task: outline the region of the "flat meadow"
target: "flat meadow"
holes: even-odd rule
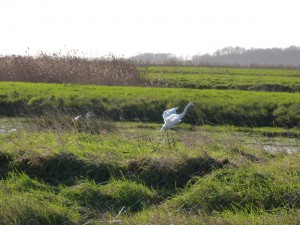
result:
[[[267,91],[300,92],[300,71],[291,69],[278,69],[234,68],[197,67],[164,67],[154,66],[152,67],[144,67],[140,69],[145,78],[151,81],[152,84],[163,85],[169,87],[180,87],[202,89],[235,89],[244,90]]]
[[[41,82],[42,76],[37,80],[10,81],[6,79],[0,82],[0,224],[299,224],[300,202],[300,117],[299,70],[277,69],[184,67],[139,67],[138,83],[133,76],[129,84],[121,84],[120,80],[115,84],[106,77],[106,86],[99,84],[60,82]],[[166,109],[177,106],[179,113],[190,100],[196,103],[188,112],[183,121],[163,136],[160,130],[163,123],[162,112]],[[251,76],[255,81],[260,76],[272,81],[272,88],[253,87]],[[185,81],[198,86],[197,82],[208,82],[208,87],[185,86]],[[119,61],[114,58],[120,74],[122,70],[121,65],[129,65],[123,60]],[[30,63],[31,72],[39,63],[30,58],[25,60]],[[210,80],[216,77],[225,88],[218,87]],[[82,71],[91,70],[89,62],[84,60]],[[228,81],[227,76],[240,77],[238,86],[236,80]],[[84,118],[90,110],[95,115],[89,120]],[[99,69],[102,63],[93,61],[92,65]],[[70,62],[66,58],[61,64],[75,63],[73,57]],[[169,80],[173,85],[165,84],[162,79]],[[82,114],[82,119],[73,119]],[[43,59],[43,68],[47,68]],[[7,71],[4,65],[1,71]],[[181,83],[177,80],[185,78]]]

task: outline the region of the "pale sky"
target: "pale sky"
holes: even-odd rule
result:
[[[77,50],[84,53],[88,56],[102,56],[112,53],[118,56],[131,56],[141,53],[149,52],[154,53],[173,53],[179,56],[189,56],[197,54],[212,53],[219,49],[229,46],[238,46],[247,48],[268,48],[277,47],[284,48],[293,45],[300,46],[300,0],[174,0],[170,1],[164,0],[151,0],[146,1],[140,0],[2,0],[0,10],[0,55],[13,54],[35,54],[38,50],[51,53],[60,51]]]

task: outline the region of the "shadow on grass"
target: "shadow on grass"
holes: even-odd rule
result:
[[[210,172],[215,169],[224,167],[224,165],[228,163],[228,160],[219,161],[209,156],[205,156],[203,157],[187,158],[180,161],[176,161],[175,159],[167,158],[156,159],[150,157],[134,160],[128,163],[127,170],[127,176],[132,179],[136,179],[141,180],[147,185],[156,188],[180,188],[185,186],[187,182],[191,180],[195,176],[202,176]]]
[[[32,177],[35,177],[53,185],[63,184],[66,185],[74,185],[77,179],[84,178],[92,179],[99,183],[108,181],[112,178],[124,178],[137,181],[143,183],[148,186],[154,188],[168,188],[170,189],[183,187],[188,182],[195,176],[202,176],[210,172],[215,169],[224,167],[228,160],[219,161],[207,155],[202,157],[178,159],[168,158],[156,158],[148,157],[132,160],[123,165],[117,163],[105,162],[93,162],[81,159],[70,153],[62,153],[50,156],[39,156],[33,153],[17,158],[12,161],[6,160],[6,164],[1,163],[1,170],[18,171],[22,171]],[[0,157],[1,160],[6,157]],[[2,164],[7,166],[3,167]]]
[[[114,172],[119,170],[118,166],[104,162],[100,162],[96,163],[87,161],[79,158],[72,154],[68,153],[61,153],[52,156],[40,157],[42,156],[32,155],[28,157],[22,157],[16,160],[11,164],[10,169],[12,170],[23,171],[30,176],[35,177],[53,185],[61,184],[68,185],[72,185],[76,182],[76,178],[85,177],[93,179],[98,182],[103,182],[108,180],[114,173]]]
[[[0,180],[5,178],[7,175],[9,170],[9,166],[10,162],[14,161],[13,160],[13,156],[11,154],[2,152],[0,150]]]

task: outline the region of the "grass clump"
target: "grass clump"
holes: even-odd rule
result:
[[[0,223],[3,224],[66,224],[64,223],[73,224],[77,224],[80,220],[80,215],[78,212],[78,208],[75,204],[72,208],[68,207],[68,200],[56,194],[56,190],[51,187],[36,180],[33,180],[23,173],[19,174],[9,174],[6,180],[0,180]]]
[[[153,204],[158,201],[158,196],[155,191],[148,188],[144,185],[128,180],[122,180],[112,179],[107,182],[100,184],[95,183],[93,180],[79,180],[76,185],[69,187],[63,189],[60,194],[77,203],[82,206],[90,208],[94,210],[103,212],[108,211],[117,213],[124,206],[128,212],[133,211],[133,212],[141,210],[145,207]]]
[[[285,171],[277,168],[277,163],[272,162],[263,166],[255,164],[247,168],[227,169],[216,171],[212,174],[199,179],[196,183],[191,185],[180,194],[166,203],[169,207],[185,211],[196,211],[201,210],[207,213],[213,213],[214,211],[221,212],[228,210],[232,212],[236,212],[243,211],[247,213],[265,211],[271,211],[280,208],[300,208],[300,171],[295,171],[292,166],[285,165]],[[282,162],[280,165],[284,165]]]
[[[176,224],[199,225],[208,225],[206,224],[218,225],[222,224],[227,225],[241,225],[239,224],[256,225],[261,224],[272,225],[277,224],[275,225],[285,224],[290,225],[299,224],[300,220],[298,215],[300,211],[294,210],[288,210],[284,209],[272,212],[248,213],[241,212],[235,213],[229,211],[225,211],[221,213],[215,212],[209,215],[200,211],[196,213],[185,213],[171,210],[167,208],[163,207],[156,207],[156,208],[148,210],[143,211],[133,215],[125,215],[118,218],[122,221],[122,224],[134,225],[145,224]],[[101,224],[100,222],[95,224]]]

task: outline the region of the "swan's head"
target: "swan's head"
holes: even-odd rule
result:
[[[194,106],[196,104],[194,102],[190,102],[188,105],[190,106]]]

